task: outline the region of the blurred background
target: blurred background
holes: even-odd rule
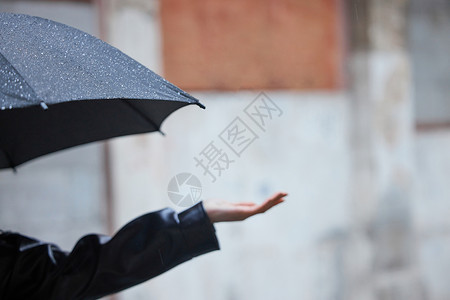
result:
[[[168,197],[168,183],[175,175],[185,172],[195,175],[201,181],[201,199],[219,198],[260,202],[278,190],[289,192],[288,201],[267,214],[240,223],[216,224],[221,250],[194,259],[150,281],[111,297],[117,299],[273,300],[324,299],[386,300],[391,299],[450,299],[450,92],[450,2],[446,0],[235,0],[154,0],[14,1],[0,0],[0,11],[36,15],[71,25],[105,40],[201,100],[207,110],[189,106],[174,113],[162,124],[165,137],[157,133],[121,138],[66,150],[19,166],[16,173],[10,170],[0,171],[0,228],[19,232],[53,242],[69,251],[81,236],[91,232],[111,234],[130,220],[148,211],[169,207],[180,210]],[[251,140],[243,151],[233,152],[221,134],[237,121],[252,131]],[[204,169],[197,162],[212,145],[227,155],[231,162],[222,169]],[[257,106],[264,115],[263,119],[254,119],[249,111]],[[274,111],[255,104],[270,104]]]

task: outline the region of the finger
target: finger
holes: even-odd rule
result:
[[[285,193],[280,192],[275,194],[271,197],[267,199],[262,203],[258,205],[258,204],[247,202],[236,203],[236,208],[239,208],[246,209],[246,211],[242,213],[246,216],[244,217],[247,218],[254,215],[266,212],[266,211],[275,206],[285,201],[284,197],[288,195],[289,194]],[[243,205],[238,205],[240,204],[245,204]]]
[[[259,205],[253,202],[241,202],[235,203],[232,205],[241,206],[257,206],[259,207],[263,205],[268,201],[272,203],[280,200],[289,194],[280,192],[275,194],[274,195],[266,200],[266,201]]]
[[[268,199],[268,200],[275,201],[278,199],[280,199],[287,196],[288,195],[287,193],[279,192],[278,192]]]
[[[255,210],[255,214],[258,213],[263,213],[270,209],[271,208],[285,201],[285,200],[281,198],[276,198],[278,199],[269,199],[267,200],[258,207]]]
[[[288,195],[285,193],[280,193],[276,194],[270,198],[269,198],[264,202],[262,203],[261,208],[261,209],[265,209],[264,211],[275,205],[279,204],[280,202],[281,201],[285,201],[284,196]]]
[[[279,195],[272,197],[265,200],[262,204],[262,206],[266,206],[270,205],[274,203],[276,203],[281,200],[285,200],[283,198],[283,196]]]
[[[285,201],[283,198],[279,198],[281,199],[278,199],[274,201],[270,201],[265,207],[268,209],[269,209]]]

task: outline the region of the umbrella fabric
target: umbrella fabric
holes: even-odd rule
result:
[[[158,131],[165,118],[174,111],[186,105],[195,104],[204,107],[199,101],[110,45],[86,33],[66,25],[42,18],[16,14],[0,13],[0,168],[14,167],[36,157],[70,147],[113,137],[131,134]]]

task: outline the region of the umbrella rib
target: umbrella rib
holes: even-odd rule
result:
[[[2,148],[1,149],[5,156],[7,161],[8,161],[10,168],[12,168],[15,174],[17,172],[15,164],[14,164],[12,159],[10,155],[9,155],[7,151]]]
[[[138,114],[149,123],[159,132],[163,135],[165,135],[165,133],[161,131],[159,126],[152,120],[147,116],[144,114],[138,109],[128,101],[126,100],[122,100],[122,102],[126,103],[130,108]]]
[[[197,99],[191,95],[187,93],[171,83],[166,81],[163,79],[167,85],[167,83],[168,83],[167,87],[173,91],[177,92],[178,94],[186,97],[192,100],[194,100],[194,102],[190,102],[190,103],[194,103],[196,104],[203,109],[205,109],[205,106]]]
[[[21,80],[22,78],[22,83],[28,87],[32,92],[35,99],[39,100],[42,102],[43,102],[36,92],[33,88],[25,78],[16,68],[3,54],[3,53],[0,52],[0,55],[3,60],[8,63],[8,64],[11,68],[17,75]],[[18,96],[13,94],[9,94],[3,93],[9,96],[14,98],[21,99],[26,101],[30,100],[24,97],[16,97]]]

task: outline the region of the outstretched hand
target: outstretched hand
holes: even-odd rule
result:
[[[218,222],[235,221],[240,221],[244,220],[249,217],[258,214],[263,213],[275,206],[285,201],[284,197],[288,194],[279,192],[267,199],[263,203],[259,204],[248,202],[244,202],[234,203],[223,200],[208,200],[203,203],[206,212],[212,223]]]

